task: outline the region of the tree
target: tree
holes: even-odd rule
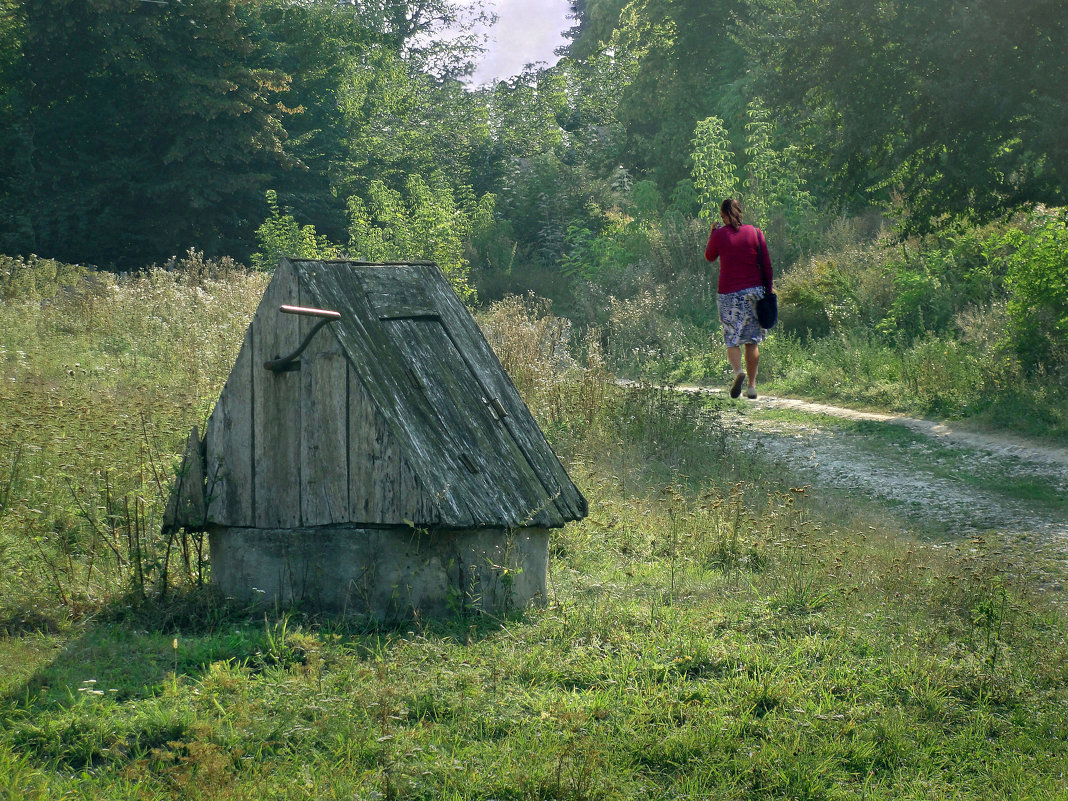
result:
[[[486,109],[455,80],[440,81],[414,67],[397,53],[385,46],[375,46],[345,75],[338,99],[343,117],[345,152],[335,182],[335,189],[344,197],[367,191],[372,181],[379,180],[399,191],[409,175],[442,172],[455,190],[471,183],[472,161],[490,135]]]
[[[758,97],[748,104],[746,114],[744,160],[738,159],[731,147],[725,127],[717,117],[711,117],[698,123],[693,140],[692,178],[701,206],[700,216],[706,219],[718,220],[721,199],[733,196],[741,202],[747,220],[764,229],[776,244],[778,252],[788,264],[813,244],[813,235],[818,225],[818,217],[812,197],[800,174],[795,146],[780,144],[778,133],[763,102]]]
[[[282,72],[250,67],[252,47],[237,16],[235,0],[190,0],[162,5],[131,0],[54,0],[24,3],[25,116],[32,139],[33,192],[31,197],[37,249],[57,258],[123,266],[142,265],[196,245],[209,252],[246,256],[252,233],[264,207],[263,194],[272,167],[284,160],[282,110],[275,99],[287,81]]]
[[[344,166],[348,149],[345,114],[339,101],[349,77],[364,63],[368,52],[381,44],[381,35],[373,31],[363,11],[353,4],[326,0],[299,2],[292,0],[262,0],[242,6],[243,21],[255,49],[254,66],[283,72],[291,79],[281,100],[291,112],[283,117],[287,136],[284,146],[293,159],[274,166],[270,182],[284,206],[296,209],[303,220],[311,220],[321,232],[336,242],[348,237],[345,198],[336,189],[345,176]]]
[[[630,0],[579,0],[575,4],[579,24],[570,33],[571,42],[567,49],[572,58],[584,60],[603,48],[605,43],[609,41],[619,21],[620,14]]]
[[[337,258],[340,254],[340,250],[330,242],[326,236],[318,234],[313,225],[300,225],[289,210],[280,208],[276,191],[268,191],[266,195],[270,213],[268,217],[257,229],[256,236],[262,251],[252,254],[252,266],[256,269],[270,271],[274,269],[280,258],[284,256],[308,259],[328,259]]]
[[[1059,0],[888,0],[876,4],[863,0],[748,0],[751,24],[740,28],[740,37],[760,69],[759,87],[776,114],[785,118],[806,147],[810,171],[827,175],[826,194],[848,207],[899,199],[905,210],[904,231],[924,232],[953,217],[982,221],[1035,202],[1061,204],[1068,200],[1068,111],[1068,7]]]
[[[568,76],[569,64],[563,63],[554,68],[526,72],[481,93],[486,99],[493,136],[483,169],[484,178],[481,187],[496,186],[503,215],[512,223],[520,259],[536,258],[545,263],[552,263],[562,254],[567,223],[582,213],[599,190],[598,181],[589,171],[587,161],[575,151],[587,133],[588,126],[573,119],[577,99],[583,96],[581,92],[575,92]],[[565,122],[574,130],[565,129]]]
[[[692,159],[693,163],[692,178],[700,204],[700,217],[716,221],[721,200],[736,195],[738,188],[735,160],[725,126],[718,117],[713,116],[697,123],[692,143],[693,147]]]
[[[739,134],[744,115],[741,88],[746,73],[741,51],[733,39],[734,23],[730,12],[734,4],[721,0],[633,0],[623,8],[609,38],[603,43],[617,59],[634,62],[630,77],[620,93],[616,113],[626,132],[625,166],[636,174],[654,179],[662,191],[669,193],[678,181],[686,178],[689,171],[690,142],[697,121],[713,114],[724,119],[732,136]]]
[[[33,244],[32,222],[25,203],[26,191],[32,180],[30,164],[30,144],[23,111],[23,96],[20,90],[23,85],[21,55],[25,21],[20,2],[16,0],[0,0],[0,252],[7,253],[29,252]]]
[[[356,7],[371,29],[380,35],[384,43],[418,70],[440,79],[456,79],[469,74],[473,68],[473,59],[481,54],[484,37],[478,30],[496,20],[495,16],[486,10],[482,0],[335,0],[339,5]]]
[[[447,0],[361,0],[352,3],[335,0],[261,0],[245,6],[250,37],[255,42],[258,66],[282,71],[292,79],[281,99],[294,113],[286,116],[286,150],[294,157],[295,165],[277,169],[271,183],[285,203],[329,237],[340,242],[346,235],[346,197],[367,191],[372,180],[379,178],[399,190],[410,173],[430,174],[438,170],[451,175],[457,188],[470,182],[473,161],[480,161],[488,131],[484,110],[455,77],[464,74],[480,41],[472,26],[488,17],[480,7]]]
[[[459,200],[440,173],[428,182],[418,175],[409,176],[403,193],[392,189],[379,179],[371,182],[366,203],[359,195],[349,198],[350,220],[350,252],[355,257],[372,261],[423,259],[435,261],[462,299],[474,300],[474,291],[468,281],[470,267],[464,247],[473,233],[475,222],[492,215],[493,196],[485,196],[477,201],[470,192],[462,193]]]

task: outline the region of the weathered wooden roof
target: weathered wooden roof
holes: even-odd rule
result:
[[[267,529],[335,525],[379,526],[408,525],[430,528],[555,527],[587,515],[587,503],[564,470],[479,328],[435,265],[429,263],[381,264],[283,259],[264,295],[200,443],[193,435],[163,523],[200,529],[215,525]],[[340,317],[309,338],[316,318],[281,313],[293,305],[336,311]],[[308,347],[289,370],[274,370],[272,364],[303,341]]]
[[[278,270],[296,274],[301,304],[339,312],[341,316],[315,337],[335,337],[351,373],[355,374],[410,469],[426,506],[425,520],[411,521],[450,528],[536,526],[555,527],[587,515],[587,502],[570,479],[475,322],[434,263],[379,264],[341,261],[283,259]],[[345,522],[359,523],[359,513],[350,513]]]

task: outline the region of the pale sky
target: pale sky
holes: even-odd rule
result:
[[[554,63],[559,59],[552,51],[566,43],[562,33],[574,25],[575,21],[567,18],[571,7],[570,0],[486,0],[487,7],[498,15],[498,23],[490,29],[485,58],[475,71],[470,83],[476,86],[511,77],[521,72],[527,63],[536,62]]]

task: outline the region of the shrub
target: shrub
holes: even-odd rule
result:
[[[313,225],[301,226],[287,208],[284,213],[278,204],[277,193],[272,190],[266,193],[271,215],[257,228],[256,237],[262,251],[253,254],[252,261],[254,268],[261,270],[273,270],[279,259],[284,256],[299,258],[333,258],[339,255],[339,250],[324,236],[318,235]]]
[[[895,257],[892,244],[886,239],[864,244],[849,240],[849,231],[838,231],[834,237],[842,247],[806,258],[784,271],[775,284],[780,300],[780,329],[808,339],[855,329],[872,330],[884,317],[894,301],[895,293],[893,284],[887,277]],[[846,229],[845,224],[838,224],[837,229]]]
[[[16,300],[27,301],[37,301],[54,298],[61,290],[77,285],[88,272],[86,268],[79,265],[73,265],[42,258],[31,254],[28,258],[0,255],[0,300],[7,302]]]
[[[1028,362],[1038,363],[1053,369],[1061,369],[1068,365],[1068,209],[1044,210],[1038,212],[1022,227],[1009,230],[1002,241],[1015,249],[1008,259],[1008,274],[1006,280],[1009,291],[1008,309],[1012,335],[1021,356]]]
[[[493,219],[494,195],[487,194],[476,200],[469,188],[457,195],[440,174],[433,176],[429,182],[417,174],[408,177],[403,193],[390,188],[383,181],[371,181],[367,200],[355,195],[348,200],[350,223],[350,247],[353,256],[371,261],[422,259],[435,261],[459,296],[466,301],[474,301],[474,289],[468,281],[470,265],[467,259],[467,248],[473,231],[488,224]]]
[[[852,301],[853,287],[834,259],[823,257],[813,257],[795,266],[781,278],[776,286],[780,307],[780,324],[782,329],[809,339],[822,337],[832,332],[836,323],[840,325],[846,320],[842,310],[856,308]]]
[[[488,340],[532,412],[541,424],[552,429],[571,424],[588,427],[595,423],[602,409],[608,377],[596,337],[590,337],[584,344],[585,366],[575,357],[580,348],[574,340],[574,333],[570,320],[552,315],[551,301],[536,297],[532,292],[522,296],[509,296],[493,304],[479,315],[479,321]]]

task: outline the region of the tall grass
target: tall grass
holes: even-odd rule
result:
[[[982,228],[961,227],[924,240],[903,242],[883,235],[874,238],[869,225],[844,220],[823,235],[822,248],[793,264],[775,263],[781,320],[762,349],[761,382],[772,391],[871,406],[922,416],[959,419],[1063,441],[1068,435],[1068,346],[1064,281],[1067,238],[1063,209],[1038,209],[1033,215]],[[689,258],[675,260],[673,269],[639,258],[605,276],[574,282],[567,293],[554,283],[551,290],[566,298],[567,314],[580,326],[596,331],[608,367],[626,377],[659,381],[717,383],[729,378],[716,307],[715,268]],[[700,240],[692,241],[692,253],[699,252]]]
[[[567,325],[535,298],[510,298],[481,315],[489,337],[590,502],[590,517],[552,534],[548,603],[510,618],[462,617],[379,628],[356,621],[315,619],[293,610],[265,618],[227,607],[196,585],[160,603],[137,605],[129,568],[105,575],[100,559],[113,559],[111,526],[133,520],[113,499],[143,502],[145,548],[160,514],[152,467],[176,458],[188,424],[201,420],[226,374],[264,279],[236,270],[224,275],[157,272],[105,282],[101,298],[57,314],[54,302],[6,301],[3,319],[5,499],[0,525],[6,633],[0,637],[0,797],[27,799],[612,799],[1059,798],[1068,766],[1068,645],[1058,555],[1030,542],[1025,550],[993,533],[966,541],[934,544],[883,509],[794,486],[783,468],[742,450],[716,402],[644,385],[624,392],[608,379],[598,335],[575,343]],[[187,357],[143,358],[184,337]],[[145,316],[160,318],[138,329],[146,347],[125,332]],[[205,363],[194,344],[214,335]],[[7,434],[28,413],[35,423]]]
[[[159,523],[175,459],[191,425],[202,424],[221,387],[265,285],[265,278],[227,263],[208,262],[193,252],[165,268],[124,276],[92,272],[40,260],[3,259],[4,313],[0,318],[0,544],[0,608],[13,623],[43,615],[87,613],[124,588],[142,591],[167,568],[168,542],[158,539]],[[183,561],[180,547],[173,563]]]

